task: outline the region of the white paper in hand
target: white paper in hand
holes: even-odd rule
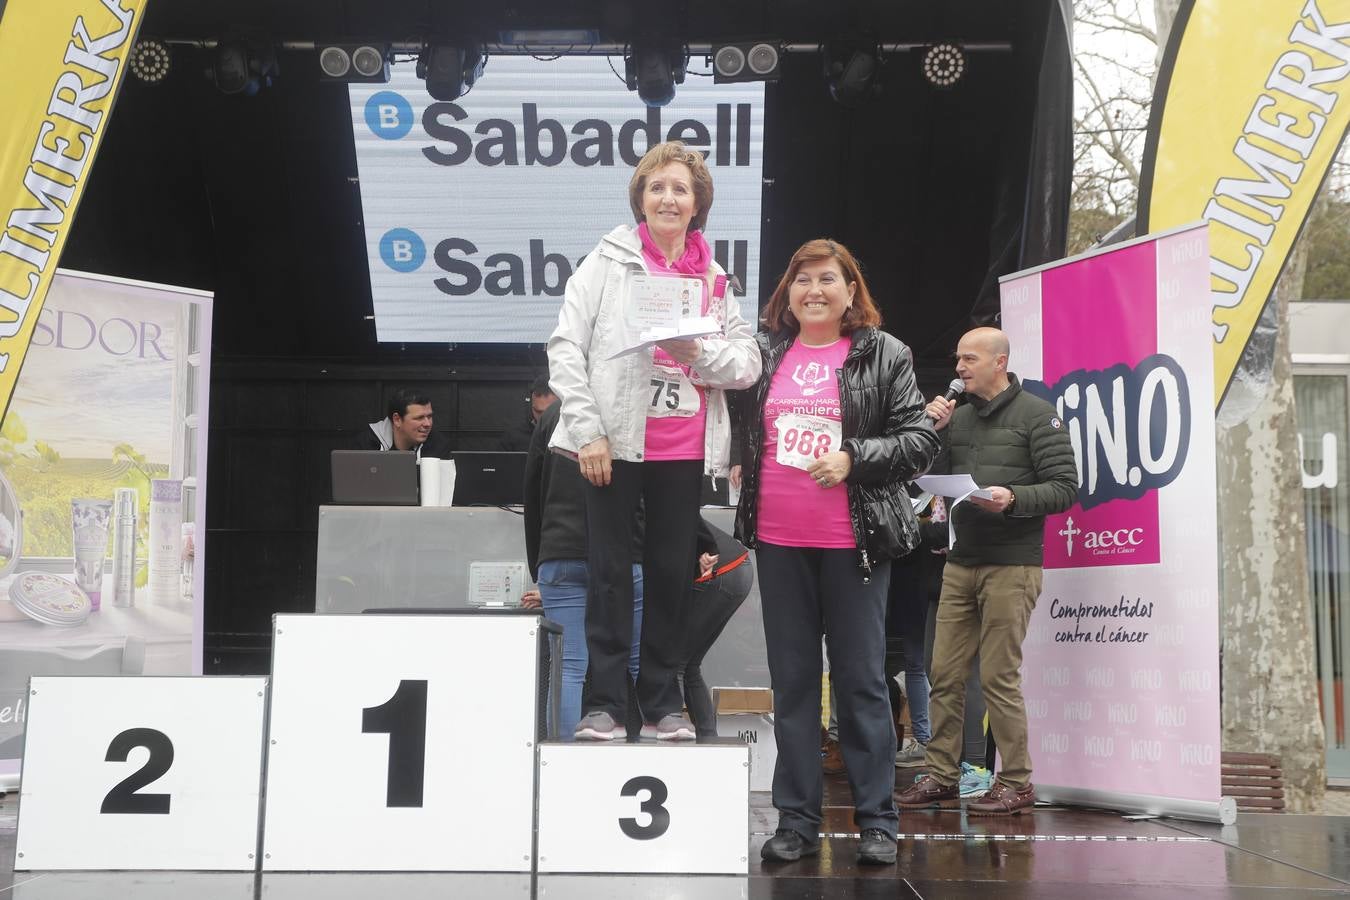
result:
[[[992,491],[980,488],[968,473],[959,475],[924,475],[914,481],[923,490],[933,495],[952,498],[954,505],[972,496],[984,499],[993,499]]]
[[[934,495],[953,498],[948,511],[953,510],[957,505],[970,497],[976,497],[993,500],[992,491],[979,487],[969,474],[959,475],[925,475],[914,481],[923,490]],[[949,549],[954,548],[956,540],[956,530],[954,524],[949,527]]]
[[[720,332],[721,326],[714,317],[702,315],[704,282],[699,278],[659,275],[637,275],[632,277],[620,324],[622,335],[621,350],[610,357],[612,359],[650,347],[664,340],[694,338]]]

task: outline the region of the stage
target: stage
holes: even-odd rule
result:
[[[789,900],[812,898],[1036,898],[1040,900],[1113,900],[1117,898],[1308,898],[1350,894],[1350,817],[1244,814],[1229,828],[1169,820],[1129,821],[1114,813],[1044,807],[1029,815],[1007,818],[968,818],[959,811],[902,812],[897,866],[858,868],[846,786],[840,777],[827,779],[826,836],[820,856],[791,864],[761,865],[758,848],[772,833],[776,818],[766,793],[751,796],[750,876],[549,876],[421,873],[357,874],[265,874],[150,872],[13,872],[18,796],[6,795],[0,806],[0,898],[196,898],[200,900],[353,897],[419,898],[570,897],[603,898],[773,898]]]

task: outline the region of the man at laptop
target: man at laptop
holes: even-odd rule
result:
[[[423,391],[413,388],[401,388],[390,397],[387,418],[369,424],[370,433],[362,439],[360,449],[387,451],[387,450],[414,451],[419,459],[424,455],[429,458],[448,459],[450,450],[447,440],[433,431],[433,411],[430,397]]]

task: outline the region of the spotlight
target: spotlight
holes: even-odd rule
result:
[[[829,91],[834,100],[845,107],[856,107],[864,101],[881,93],[878,78],[880,63],[880,51],[876,41],[829,41],[821,46],[824,58],[824,73]]]
[[[256,43],[235,39],[218,42],[207,73],[219,91],[228,94],[256,95],[261,88],[270,86],[279,72],[275,51],[270,44]]]
[[[950,88],[960,81],[966,69],[966,55],[959,45],[947,42],[930,45],[923,58],[923,72],[926,79],[933,87]]]
[[[424,45],[418,60],[416,70],[417,77],[425,80],[428,93],[435,99],[441,101],[453,101],[468,91],[482,75],[486,61],[481,44],[476,41],[468,41],[458,45],[431,43]]]
[[[320,52],[319,59],[322,81],[388,83],[390,75],[389,63],[390,53],[389,45],[359,44],[324,46]]]
[[[769,41],[753,41],[714,46],[712,54],[715,83],[729,83],[762,80],[776,80],[780,75],[780,50],[777,44]]]
[[[647,107],[661,107],[666,105],[675,97],[675,85],[684,83],[688,58],[687,48],[678,43],[648,39],[640,39],[632,45],[631,51],[625,59],[625,79],[629,90],[635,90]]]
[[[719,80],[735,78],[743,73],[746,68],[746,56],[744,51],[736,45],[725,45],[714,50],[713,59],[715,78]]]
[[[382,81],[387,81],[389,76],[389,53],[387,49],[382,49],[368,45],[363,45],[355,49],[352,53],[352,64],[358,75],[368,78],[382,76]]]
[[[171,68],[171,55],[167,45],[159,40],[148,39],[137,41],[130,54],[129,67],[134,75],[141,81],[148,84],[157,84],[164,80]]]
[[[326,78],[339,79],[346,75],[351,68],[351,58],[347,51],[341,47],[331,46],[323,49],[320,54],[319,62],[322,73]]]

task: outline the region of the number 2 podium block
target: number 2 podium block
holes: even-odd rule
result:
[[[631,873],[744,874],[748,873],[749,796],[749,750],[740,742],[670,745],[653,742],[544,744],[540,747],[539,828],[539,873]]]
[[[466,613],[439,615],[276,615],[262,865],[265,871],[531,871],[540,626],[537,616]]]
[[[202,677],[52,677],[31,678],[15,862],[15,870],[115,869],[252,871],[255,867],[266,689],[264,678]]]

